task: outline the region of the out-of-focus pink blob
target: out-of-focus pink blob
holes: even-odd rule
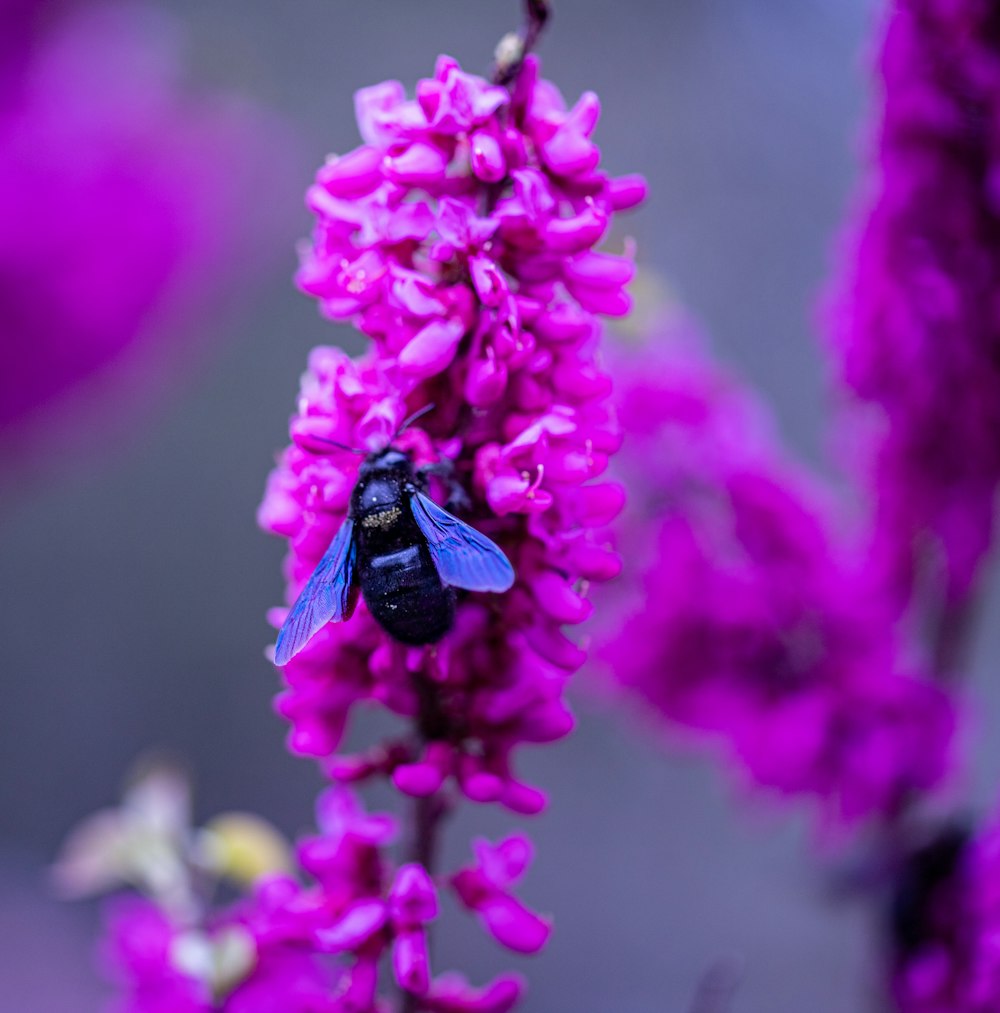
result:
[[[1000,134],[1000,53],[996,5],[975,0],[932,0],[888,5],[876,72],[881,114],[872,134],[871,170],[859,195],[860,215],[845,236],[841,271],[829,310],[830,349],[845,393],[857,403],[840,427],[840,443],[871,489],[873,521],[871,556],[902,610],[938,581],[947,606],[959,607],[971,594],[995,533],[996,498],[1000,477],[1000,219]]]
[[[952,701],[909,653],[870,569],[858,565],[835,495],[789,457],[765,409],[754,393],[710,359],[687,320],[668,320],[648,347],[614,362],[625,443],[619,464],[630,498],[630,522],[624,533],[623,558],[642,562],[621,625],[595,637],[613,685],[626,689],[673,731],[718,744],[748,785],[818,805],[821,831],[836,831],[873,817],[891,815],[910,794],[939,787],[950,768],[956,717]]]
[[[287,130],[272,116],[235,96],[197,95],[182,87],[177,31],[162,13],[141,5],[85,5],[62,11],[22,0],[0,0],[5,41],[0,51],[0,447],[5,453],[23,446],[53,414],[65,436],[78,416],[63,399],[126,358],[133,365],[190,349],[193,335],[206,332],[206,314],[231,304],[269,259],[259,251],[281,245],[264,241],[276,224],[273,198],[289,175]],[[150,391],[127,390],[129,402],[141,402]],[[144,384],[158,385],[161,377],[146,367]],[[115,385],[110,400],[126,399],[125,385]]]

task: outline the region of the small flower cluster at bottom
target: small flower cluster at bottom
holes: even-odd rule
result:
[[[318,802],[318,834],[300,842],[294,857],[268,825],[243,814],[222,817],[197,832],[188,825],[186,805],[170,802],[186,793],[158,770],[128,792],[120,809],[95,814],[71,834],[55,872],[58,885],[76,896],[130,884],[139,891],[110,901],[102,954],[108,974],[120,985],[120,1013],[325,1013],[384,1013],[392,1007],[377,995],[380,961],[388,955],[398,988],[413,998],[412,1009],[436,1013],[506,1013],[520,1000],[525,986],[519,975],[504,974],[480,989],[456,975],[431,976],[426,929],[438,914],[438,888],[421,864],[404,864],[394,869],[387,853],[398,831],[389,815],[366,813],[353,793],[345,787],[328,788]],[[450,884],[458,899],[501,945],[522,953],[536,952],[548,939],[550,924],[520,903],[510,889],[531,862],[530,843],[514,835],[497,844],[476,841],[474,862],[451,876]],[[223,881],[246,890],[233,904],[216,909],[206,900]]]

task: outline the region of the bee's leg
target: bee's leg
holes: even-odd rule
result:
[[[448,492],[448,498],[445,505],[449,512],[456,513],[464,512],[471,508],[471,501],[467,493],[457,477],[454,461],[449,458],[443,458],[438,462],[423,466],[416,471],[416,477],[425,490],[431,477],[435,477],[441,480]]]

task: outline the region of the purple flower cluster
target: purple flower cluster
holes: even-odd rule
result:
[[[832,309],[833,346],[844,382],[871,409],[870,430],[851,432],[851,443],[872,457],[875,516],[874,556],[901,605],[930,580],[930,594],[952,602],[966,597],[991,539],[995,496],[1000,469],[1000,314],[996,294],[1000,284],[1000,42],[993,5],[974,0],[902,0],[889,11],[881,58],[884,107],[877,142],[877,164],[864,199],[864,219],[848,245],[843,284]]]
[[[397,81],[362,90],[355,101],[364,146],[325,164],[307,198],[318,219],[314,242],[304,253],[298,281],[332,319],[352,321],[371,341],[369,351],[354,361],[332,347],[314,350],[291,429],[293,441],[271,478],[259,515],[262,526],[289,539],[289,600],[303,587],[343,520],[359,462],[323,440],[371,450],[386,446],[407,414],[431,404],[435,408],[398,441],[419,464],[446,463],[468,502],[462,516],[496,540],[512,562],[518,581],[504,596],[465,596],[453,630],[434,650],[405,648],[385,635],[361,606],[348,623],[327,626],[284,670],[287,687],[277,707],[292,724],[291,748],[322,759],[329,773],[344,781],[386,774],[405,795],[430,796],[451,782],[469,799],[534,814],[546,804],[541,791],[518,780],[510,760],[516,745],[557,740],[573,727],[562,691],[586,653],[560,631],[589,617],[588,585],[615,575],[620,566],[603,530],[624,504],[620,486],[597,480],[620,441],[608,400],[610,381],[597,365],[598,313],[624,315],[630,306],[623,287],[633,274],[630,259],[592,250],[608,231],[613,214],[642,200],[645,185],[637,178],[611,180],[598,169],[599,151],[591,139],[599,113],[597,97],[587,93],[569,110],[553,85],[539,77],[536,59],[527,58],[512,92],[464,72],[444,56],[410,101]],[[350,712],[361,701],[375,701],[424,727],[423,743],[407,737],[359,757],[335,756]]]
[[[818,801],[828,826],[893,812],[911,793],[936,785],[946,770],[953,715],[945,694],[908,671],[893,641],[891,617],[835,539],[828,496],[781,452],[759,402],[706,359],[684,334],[669,333],[662,348],[624,361],[616,372],[623,425],[628,436],[622,464],[634,508],[631,554],[648,560],[632,612],[601,649],[613,677],[671,723],[721,741],[752,783]]]
[[[346,448],[382,450],[390,443],[446,476],[434,491],[501,545],[517,572],[515,587],[503,595],[464,595],[451,633],[429,648],[407,647],[389,638],[361,605],[350,620],[323,628],[283,671],[287,685],[276,706],[292,722],[291,749],[320,759],[335,782],[318,803],[318,834],[299,843],[294,862],[275,831],[246,814],[229,814],[194,832],[186,785],[174,770],[155,767],[136,781],[119,809],[98,812],[71,834],[55,872],[61,887],[76,896],[129,884],[141,893],[112,907],[105,950],[111,972],[122,987],[123,1013],[386,1013],[506,1013],[525,991],[518,975],[503,975],[479,989],[458,975],[432,975],[427,934],[445,887],[502,947],[527,955],[546,944],[552,925],[521,902],[514,890],[533,858],[529,840],[517,833],[495,844],[477,839],[472,862],[448,876],[433,877],[434,825],[456,795],[533,814],[545,805],[544,795],[515,776],[510,754],[521,743],[557,740],[573,727],[562,689],[586,655],[561,629],[589,617],[588,584],[617,574],[619,563],[604,530],[624,502],[619,485],[598,481],[620,441],[607,376],[598,369],[598,313],[625,314],[629,259],[593,251],[616,211],[636,204],[645,192],[640,179],[610,180],[597,170],[597,99],[589,94],[570,110],[528,57],[511,91],[467,74],[446,57],[409,102],[395,83],[360,92],[357,113],[366,145],[325,165],[308,197],[319,219],[313,246],[304,253],[300,281],[331,318],[352,320],[372,343],[357,360],[332,347],[313,351],[291,427],[292,442],[271,476],[259,516],[264,527],[289,539],[288,598],[296,596],[343,521],[360,463]],[[390,816],[366,814],[347,784],[383,776],[416,802],[414,861],[392,862],[396,825]],[[357,757],[337,754],[351,711],[362,702],[376,702],[412,724],[408,732]],[[221,880],[252,889],[238,903],[219,909],[211,902]],[[420,427],[399,431],[406,415],[430,405]],[[390,1007],[383,968],[403,998]]]
[[[515,1005],[525,989],[518,975],[503,975],[479,990],[454,974],[431,979],[426,928],[438,915],[438,890],[423,866],[410,862],[393,870],[385,851],[397,835],[396,822],[388,815],[366,813],[348,788],[333,787],[321,797],[318,807],[319,834],[301,841],[296,851],[300,876],[273,873],[258,877],[250,894],[229,908],[213,911],[130,895],[115,900],[110,907],[103,955],[110,974],[122,988],[121,1013],[361,1013],[385,1010],[377,995],[380,962],[387,957],[399,989],[420,999],[416,1008],[431,1013],[504,1013]],[[495,846],[478,842],[476,864],[453,877],[456,894],[464,905],[480,915],[490,932],[502,943],[523,953],[538,950],[548,936],[548,924],[515,900],[508,888],[530,861],[530,850],[524,838],[513,837]]]
[[[108,903],[106,929],[102,950],[103,960],[122,994],[113,1009],[122,1013],[212,1013],[221,1009],[228,1013],[268,1013],[279,1008],[294,1013],[331,1013],[338,1008],[329,1000],[337,981],[334,969],[325,967],[312,955],[289,946],[260,945],[235,922],[222,920],[209,931],[195,931],[172,919],[165,910],[146,898],[130,895]],[[226,981],[223,961],[228,952],[247,959],[233,966],[238,973],[250,968],[247,977]],[[217,966],[224,972],[221,976],[214,973]]]
[[[0,66],[0,313],[4,329],[4,367],[0,376],[0,421],[5,445],[35,434],[46,406],[81,388],[86,380],[125,360],[131,368],[130,385],[135,386],[139,350],[163,358],[168,333],[171,343],[206,310],[224,303],[236,250],[240,251],[241,278],[262,264],[242,253],[270,230],[267,211],[248,211],[247,195],[264,182],[270,187],[284,176],[283,129],[243,99],[187,95],[177,84],[179,63],[168,18],[148,9],[82,4],[53,18],[54,5],[27,0],[4,6]],[[61,416],[60,440],[72,429]]]
[[[313,242],[303,253],[299,282],[332,320],[350,320],[371,342],[360,358],[326,347],[313,351],[291,427],[292,442],[270,478],[259,516],[263,527],[288,539],[288,600],[296,597],[343,523],[360,461],[333,443],[370,452],[392,444],[447,476],[434,495],[450,497],[461,516],[499,544],[513,565],[517,582],[504,595],[463,595],[452,631],[430,648],[406,647],[386,635],[361,603],[349,621],[327,625],[282,669],[286,685],[276,707],[290,722],[292,751],[319,758],[326,772],[341,784],[382,777],[423,806],[446,805],[454,795],[532,815],[545,807],[545,795],[517,778],[511,758],[516,746],[558,740],[573,728],[563,689],[586,652],[561,631],[590,617],[589,584],[617,575],[620,565],[605,530],[624,505],[621,486],[600,479],[620,441],[607,375],[598,367],[599,314],[624,315],[630,307],[624,288],[634,270],[628,257],[594,251],[616,212],[636,205],[646,192],[640,178],[610,179],[598,169],[599,151],[591,139],[600,109],[590,93],[570,109],[528,56],[510,91],[464,72],[444,56],[410,100],[396,81],[360,91],[355,104],[364,145],[325,164],[307,198],[318,219]],[[406,864],[384,894],[366,862],[332,874],[349,892],[369,883],[321,938],[327,946],[354,954],[348,989],[358,1010],[374,1009],[378,959],[389,945],[396,982],[420,1009],[453,1013],[509,1009],[521,993],[519,980],[504,976],[480,994],[457,978],[431,979],[424,928],[437,912],[435,887],[424,865]],[[551,926],[516,898],[513,888],[531,860],[530,842],[518,834],[496,845],[477,841],[474,863],[449,877],[457,898],[498,942],[515,952],[534,953],[546,944]],[[357,756],[338,753],[351,713],[371,701],[410,721],[410,731]],[[305,867],[330,890],[328,843],[323,839],[301,853]],[[404,418],[430,405],[418,424],[398,433]]]

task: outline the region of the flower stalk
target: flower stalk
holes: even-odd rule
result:
[[[599,171],[599,152],[591,140],[600,107],[590,93],[569,109],[553,85],[541,78],[533,48],[549,14],[546,3],[527,4],[528,23],[513,61],[497,70],[505,87],[468,74],[446,57],[410,100],[396,81],[362,90],[356,100],[363,146],[324,165],[307,199],[318,220],[312,246],[304,251],[298,282],[330,318],[350,321],[370,340],[368,350],[354,361],[332,347],[314,351],[291,428],[292,442],[271,478],[260,515],[262,526],[289,539],[289,601],[313,572],[343,521],[358,475],[358,459],[330,443],[377,453],[391,443],[429,477],[429,493],[498,544],[514,567],[515,586],[503,594],[459,594],[452,630],[429,648],[402,645],[380,628],[362,599],[350,620],[324,627],[283,668],[286,687],[277,708],[292,722],[292,750],[316,757],[331,778],[352,785],[384,777],[409,801],[412,821],[407,859],[433,891],[442,823],[457,798],[531,815],[545,807],[545,794],[516,777],[514,749],[568,735],[574,722],[563,697],[566,682],[587,656],[561,629],[591,615],[585,587],[616,574],[620,564],[605,530],[623,504],[619,486],[598,480],[621,439],[608,400],[610,381],[598,365],[600,334],[597,316],[628,313],[629,258],[595,250],[617,212],[641,202],[645,185],[635,177],[613,181]],[[429,973],[430,908],[418,919],[386,920],[375,901],[364,901],[363,933],[333,932],[334,943],[355,960],[352,977],[374,996],[376,938],[391,947],[404,1010],[509,1009],[523,990],[517,978],[503,977],[480,993]],[[474,863],[444,879],[494,939],[515,952],[533,953],[545,946],[551,925],[524,905],[512,891],[532,858],[528,839],[516,835],[496,844],[476,842]],[[351,757],[338,749],[352,707],[370,700],[408,720],[413,732]],[[422,416],[401,434],[400,423],[416,413]]]
[[[535,50],[541,35],[551,16],[551,6],[548,0],[524,0],[525,14],[525,26],[520,34],[510,34],[504,37],[498,45],[496,52],[496,67],[494,75],[494,83],[508,87],[514,84],[527,56]]]

